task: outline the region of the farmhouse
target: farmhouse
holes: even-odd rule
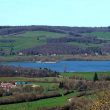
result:
[[[0,86],[1,87],[5,90],[8,91],[12,88],[15,88],[17,86],[11,83],[4,83],[2,82]]]
[[[18,55],[21,56],[24,54],[21,52],[19,52]]]

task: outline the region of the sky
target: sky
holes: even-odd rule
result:
[[[0,25],[46,25],[65,26],[86,26],[84,27],[93,26],[91,27],[98,26],[96,27],[105,26],[109,26],[110,24],[110,0],[0,0]]]

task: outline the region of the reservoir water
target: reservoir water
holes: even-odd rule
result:
[[[59,72],[65,72],[63,71],[70,72],[101,72],[99,71],[104,72],[110,71],[110,61],[67,61],[51,62],[42,62],[38,61],[40,62],[1,62],[0,65],[4,65],[15,66],[19,67],[17,66],[23,67],[38,68],[46,68]]]

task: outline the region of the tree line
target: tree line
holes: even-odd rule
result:
[[[51,70],[46,68],[42,69],[42,68],[37,69],[27,68],[22,67],[18,66],[20,67],[10,66],[0,66],[0,77],[56,77],[58,74],[58,72],[54,71]]]

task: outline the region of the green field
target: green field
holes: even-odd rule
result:
[[[50,83],[53,84],[55,83],[51,83],[52,82],[57,81],[55,80],[59,81],[63,81],[61,80],[65,77],[68,78],[72,76],[79,76],[89,80],[92,79],[93,79],[94,73],[96,72],[70,72],[72,73],[66,72],[68,73],[60,73],[61,76],[63,76],[63,78],[47,77],[45,78],[46,77],[42,78],[33,78],[19,77],[0,77],[0,81],[9,81],[7,82],[12,81],[30,81],[35,83],[38,84],[42,85],[47,87],[48,85]],[[110,72],[97,72],[98,75],[110,75]],[[49,82],[49,83],[45,83],[48,82]]]
[[[65,77],[78,76],[83,78],[87,80],[92,80],[94,76],[94,72],[79,72],[75,73],[63,73],[61,74]],[[97,72],[98,75],[110,75],[110,72]]]
[[[66,34],[62,34],[53,32],[41,31],[27,31],[21,34],[14,35],[4,36],[0,36],[0,40],[10,40],[8,39],[12,40],[16,40],[15,41],[14,43],[1,43],[0,41],[0,47],[4,47],[5,49],[5,46],[10,46],[8,47],[13,46],[14,46],[14,49],[17,50],[29,48],[44,44],[46,43],[46,39],[51,38],[56,38],[65,37]]]
[[[64,96],[53,98],[45,99],[37,101],[29,102],[14,104],[4,105],[0,105],[0,110],[39,110],[41,107],[43,109],[44,108],[57,107],[62,106],[66,104],[67,104],[69,98],[73,97],[73,96],[77,94],[75,93],[71,93],[71,94]]]
[[[56,87],[60,84],[56,83],[46,83],[40,82],[42,83],[38,82],[33,84],[39,85],[45,88],[46,89],[50,88],[54,88],[56,85]]]
[[[95,36],[98,38],[106,40],[110,40],[110,32],[93,32],[91,33],[84,33],[84,35],[88,35]]]
[[[7,48],[9,50],[11,46],[13,46],[15,51],[18,50],[30,48],[40,45],[46,44],[46,40],[49,38],[56,38],[67,37],[67,35],[65,34],[53,32],[41,31],[27,31],[25,32],[20,34],[14,35],[10,35],[0,36],[0,40],[15,40],[15,42],[11,43],[6,43],[0,42],[0,47],[5,48]],[[93,32],[91,33],[84,33],[84,35],[90,35],[95,36],[102,39],[109,40],[110,40],[110,32]],[[93,47],[100,46],[103,44],[93,44],[87,43],[89,44],[74,42],[71,42],[67,43],[67,44],[79,46],[84,47]]]
[[[44,82],[42,83],[47,82],[51,83],[49,82],[55,82],[56,80],[59,81],[63,78],[51,77],[46,77],[42,78],[44,77],[40,78],[39,77],[37,78],[38,77],[34,78],[20,77],[0,77],[0,81],[5,81],[3,82],[9,81],[7,82],[14,81],[27,81],[36,83],[37,81],[37,83]]]

